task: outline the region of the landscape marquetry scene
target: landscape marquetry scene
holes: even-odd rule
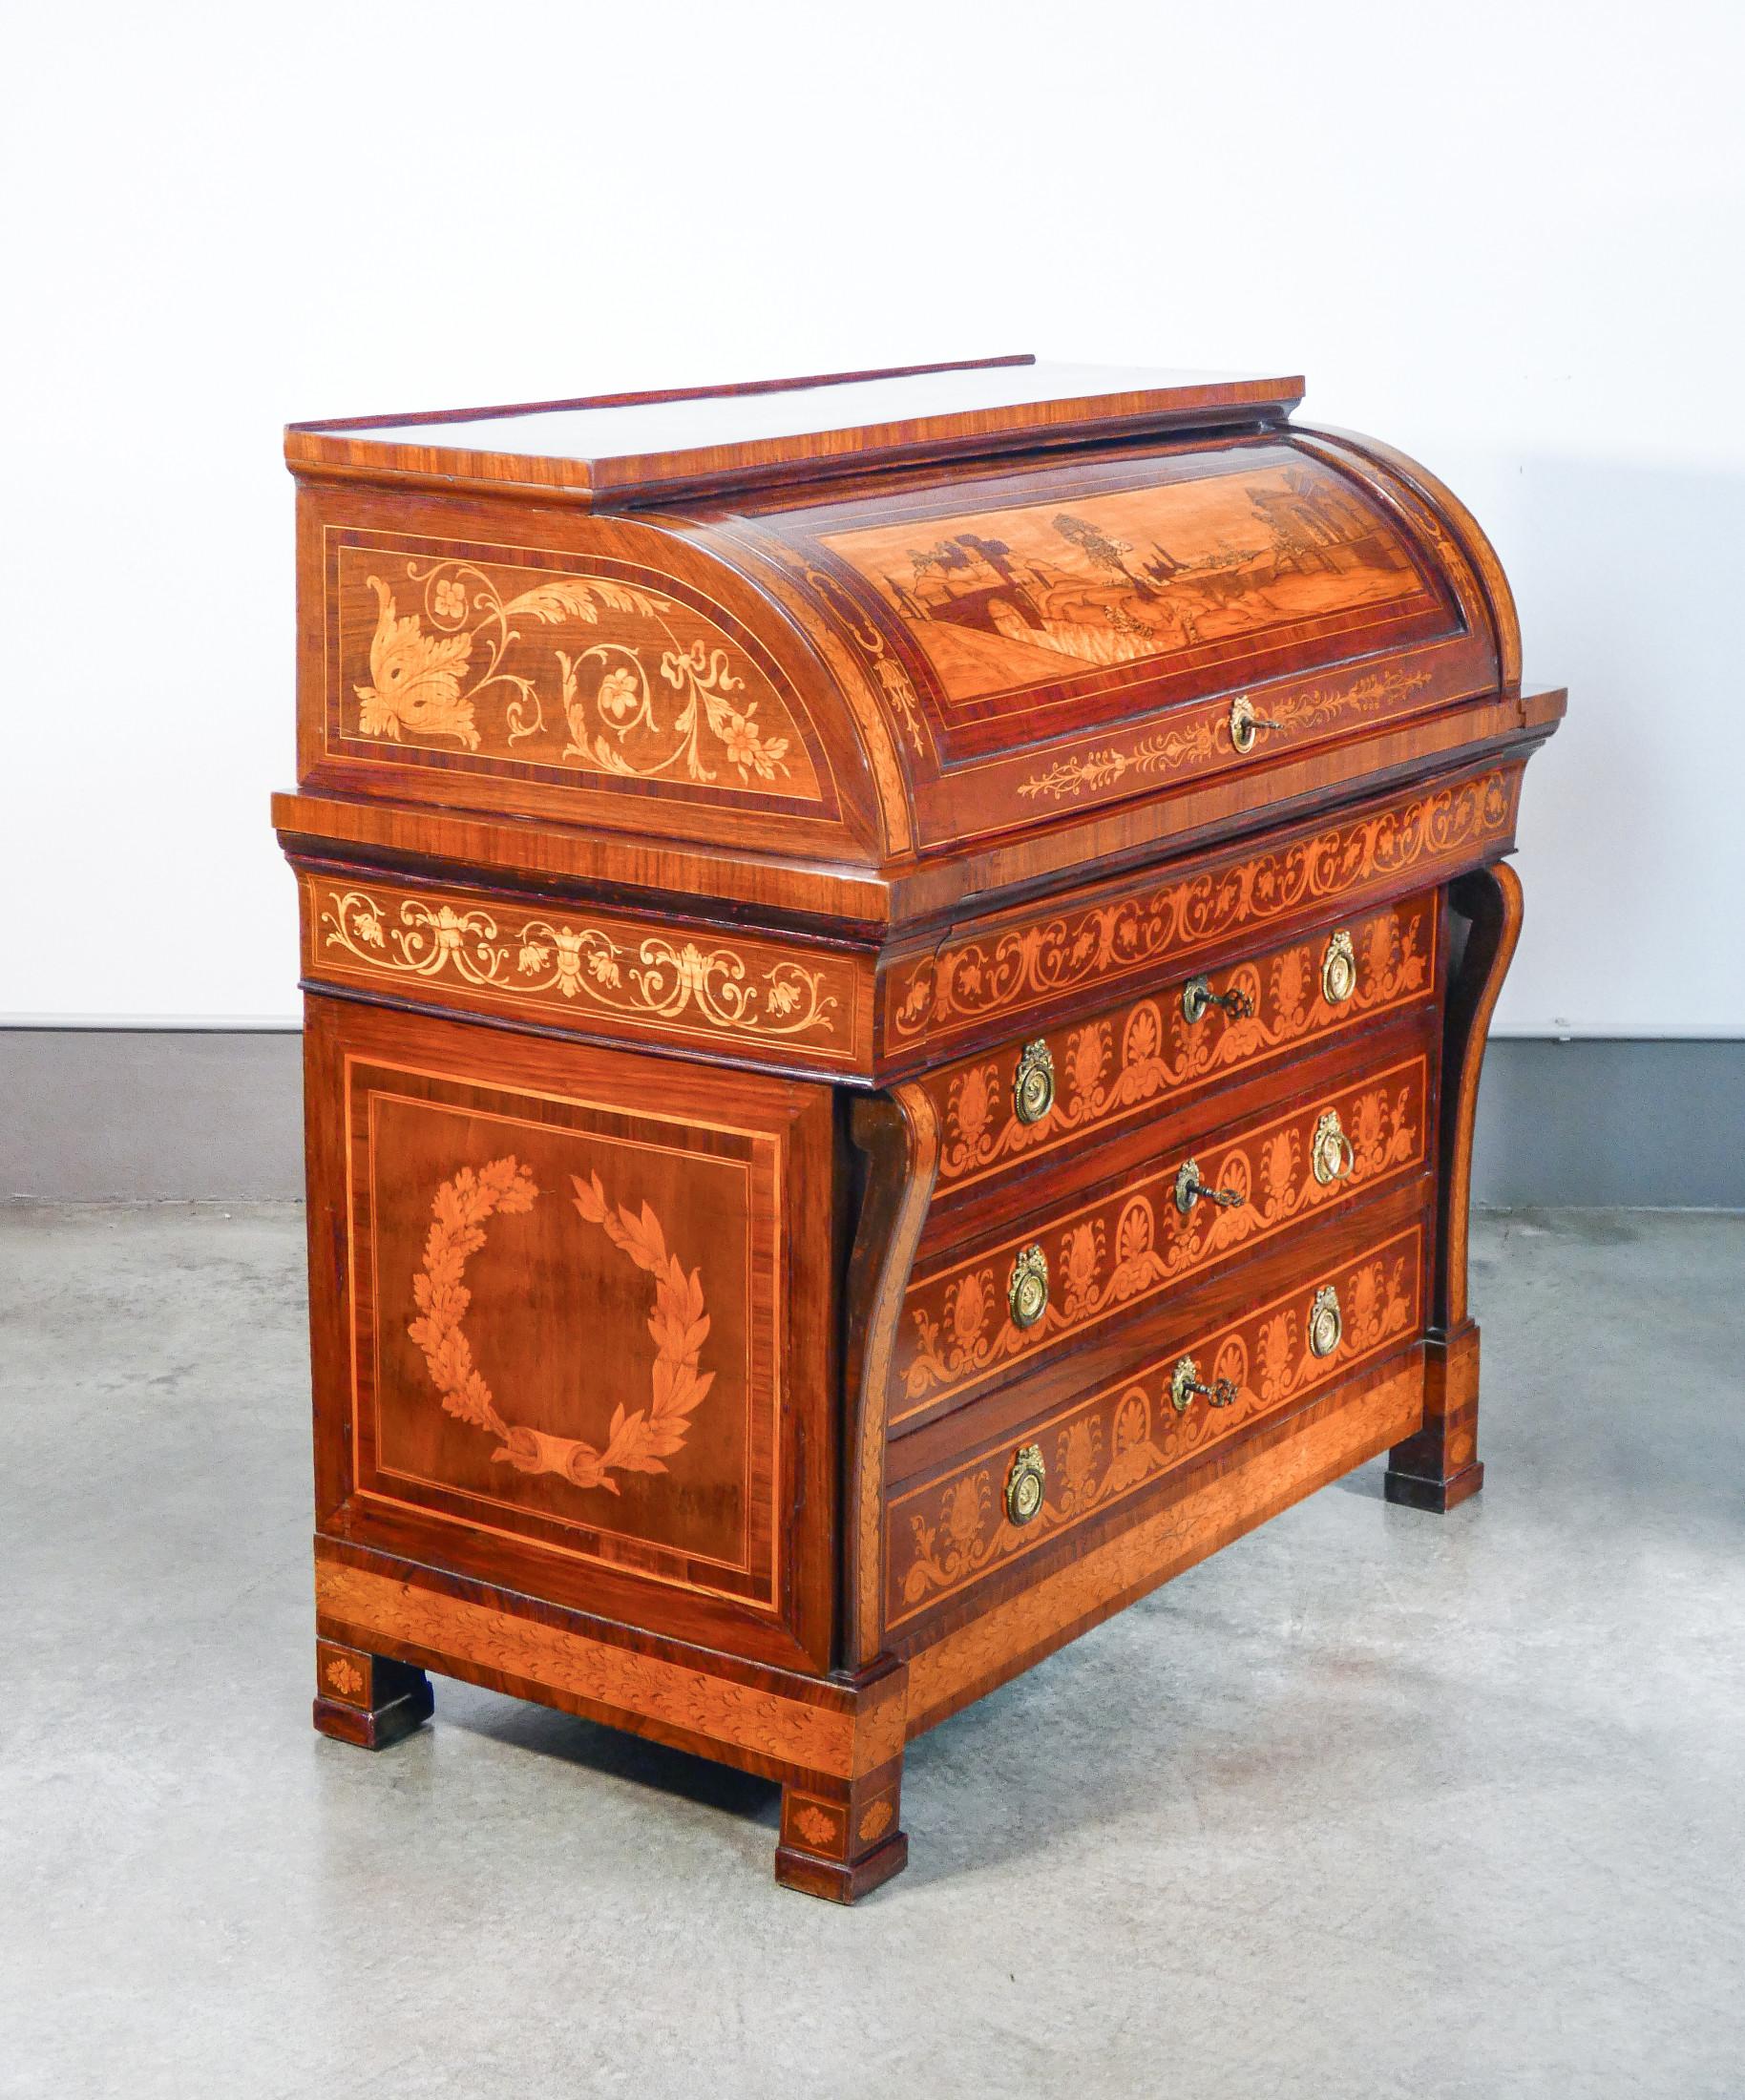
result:
[[[1344,626],[1361,609],[1419,596],[1422,586],[1401,540],[1344,478],[1312,461],[1295,457],[1276,466],[1246,462],[1243,470],[1002,510],[827,535],[823,544],[871,583],[904,621],[949,700],[964,702],[1076,678],[1090,672],[1252,638],[1267,629]]]

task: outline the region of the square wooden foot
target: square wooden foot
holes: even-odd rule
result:
[[[876,1772],[851,1781],[823,1779],[784,1785],[780,1841],[775,1858],[775,1878],[781,1885],[844,1904],[852,1903],[902,1870],[908,1859],[908,1839],[899,1826],[901,1756]]]
[[[414,1732],[433,1712],[433,1695],[427,1674],[418,1668],[325,1640],[317,1640],[318,1694],[312,1706],[314,1729],[327,1736],[373,1751],[382,1749]]]
[[[1485,1470],[1476,1452],[1480,1351],[1478,1328],[1469,1321],[1455,1336],[1432,1338],[1426,1349],[1424,1423],[1417,1434],[1392,1448],[1384,1480],[1384,1497],[1392,1503],[1440,1514],[1452,1509],[1481,1489]]]

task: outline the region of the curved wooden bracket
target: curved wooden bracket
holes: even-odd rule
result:
[[[1437,1252],[1425,1365],[1423,1422],[1416,1434],[1392,1449],[1383,1489],[1391,1502],[1442,1514],[1482,1487],[1484,1468],[1477,1454],[1480,1335],[1468,1313],[1467,1257],[1472,1150],[1479,1082],[1491,1017],[1518,940],[1522,920],[1522,891],[1513,870],[1500,862],[1457,879],[1448,887],[1452,968],[1445,999]]]
[[[1492,1015],[1519,938],[1523,916],[1522,887],[1512,868],[1500,861],[1456,880],[1449,887],[1452,970],[1445,1007],[1441,1090],[1439,1259],[1433,1300],[1433,1324],[1450,1334],[1467,1319],[1467,1248],[1472,1150],[1479,1082]]]
[[[851,1256],[846,1299],[845,1386],[846,1519],[843,1528],[843,1662],[862,1669],[879,1656],[883,1639],[883,1499],[888,1377],[905,1290],[933,1191],[938,1161],[938,1115],[923,1086],[912,1082],[853,1103],[851,1136],[869,1165]]]

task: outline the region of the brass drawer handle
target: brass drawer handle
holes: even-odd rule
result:
[[[1342,1334],[1342,1314],[1335,1287],[1328,1285],[1317,1292],[1308,1319],[1308,1342],[1312,1354],[1318,1358],[1326,1358],[1337,1348]]]
[[[1188,1025],[1197,1024],[1209,1007],[1220,1007],[1232,1018],[1244,1018],[1251,1016],[1254,1010],[1251,997],[1240,988],[1233,987],[1222,994],[1213,993],[1208,977],[1197,976],[1188,981],[1182,994],[1182,1011]]]
[[[1013,1323],[1021,1330],[1034,1326],[1047,1310],[1049,1295],[1049,1277],[1047,1262],[1040,1245],[1033,1245],[1020,1252],[1015,1261],[1008,1287],[1008,1303]]]
[[[1311,1164],[1315,1180],[1323,1186],[1329,1186],[1352,1170],[1355,1164],[1355,1150],[1343,1128],[1337,1111],[1329,1109],[1319,1119],[1312,1144]]]
[[[1015,1110],[1020,1124],[1032,1124],[1041,1122],[1049,1112],[1055,1100],[1055,1076],[1051,1052],[1045,1040],[1040,1039],[1024,1046],[1018,1063],[1013,1083]]]
[[[1237,696],[1230,705],[1229,724],[1232,744],[1238,755],[1246,755],[1253,749],[1260,730],[1278,729],[1284,727],[1283,722],[1258,716],[1250,698],[1246,694]]]
[[[1240,1190],[1216,1188],[1207,1185],[1201,1180],[1197,1162],[1191,1158],[1184,1162],[1178,1172],[1174,1187],[1174,1199],[1178,1211],[1185,1216],[1191,1211],[1196,1202],[1205,1198],[1220,1208],[1239,1208],[1246,1202],[1245,1195]]]
[[[1020,1448],[1014,1458],[1004,1489],[1004,1500],[1007,1516],[1013,1525],[1021,1527],[1034,1520],[1042,1510],[1045,1489],[1045,1467],[1040,1445],[1032,1444]]]
[[[1239,1396],[1239,1388],[1230,1380],[1221,1377],[1210,1387],[1200,1381],[1196,1363],[1192,1357],[1185,1356],[1176,1363],[1171,1377],[1169,1392],[1172,1405],[1177,1413],[1185,1413],[1196,1395],[1204,1396],[1210,1406],[1220,1408],[1233,1404]]]
[[[1320,977],[1323,996],[1328,1004],[1337,1006],[1350,998],[1356,989],[1357,975],[1354,945],[1349,930],[1337,930],[1331,934],[1322,960]]]

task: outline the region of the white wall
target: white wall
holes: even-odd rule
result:
[[[1573,688],[1569,724],[1529,773],[1523,826],[1529,924],[1500,1021],[1516,1032],[1745,1034],[1744,715],[1734,655],[1745,550],[1745,429],[1735,411],[1745,256],[1745,10],[1736,6],[1137,6],[522,5],[62,5],[13,16],[5,91],[5,625],[0,1012],[38,1017],[287,1018],[296,1011],[293,888],[267,830],[267,792],[293,782],[291,501],[278,429],[286,418],[557,395],[1027,348],[1096,359],[1308,372],[1307,415],[1383,434],[1450,479],[1491,531],[1520,593],[1529,673]]]

